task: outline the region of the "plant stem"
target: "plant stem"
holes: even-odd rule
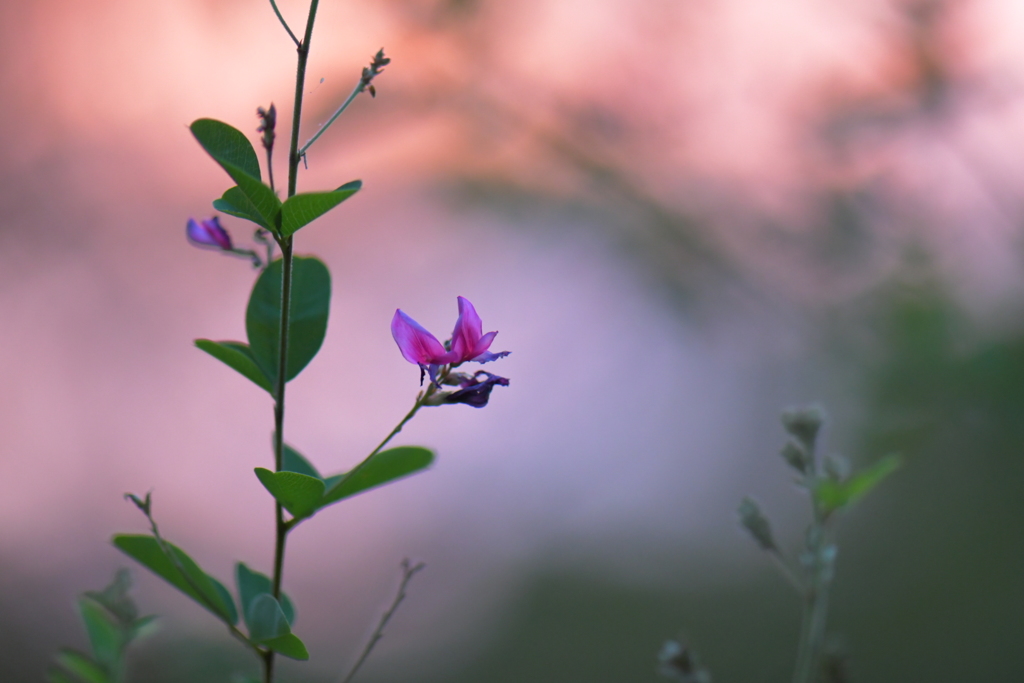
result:
[[[805,593],[804,610],[797,660],[794,672],[793,683],[814,683],[820,673],[821,659],[825,641],[829,593],[834,572],[836,546],[829,544],[828,536],[827,520],[817,504],[814,504],[815,519],[810,532],[807,551],[811,562],[810,584]]]
[[[403,576],[399,587],[391,606],[387,609],[356,662],[341,683],[350,683],[377,643],[383,636],[383,630],[406,596],[406,589],[413,576],[424,568],[425,564],[421,562],[411,566],[410,560],[404,559],[401,565]]]
[[[304,156],[306,152],[312,145],[335,121],[347,108],[366,87],[361,78],[348,97],[334,113],[326,123],[322,125],[315,135],[300,149],[298,153],[299,157]]]
[[[304,37],[301,43],[297,43],[298,62],[297,66],[296,85],[289,155],[289,172],[288,197],[295,195],[298,167],[301,157],[298,151],[298,143],[305,75],[310,43],[319,0],[311,0],[310,8]]]
[[[290,300],[293,262],[292,237],[279,240],[282,253],[282,283],[278,373],[275,391],[275,440],[274,445],[275,471],[280,471],[283,463],[285,402],[285,391],[287,379],[287,361],[290,315]],[[283,574],[283,567],[285,544],[289,528],[283,517],[283,508],[280,502],[275,501],[275,548],[272,584],[272,594],[275,599],[280,599]],[[274,652],[269,650],[263,655],[265,672],[265,683],[271,683],[273,675]]]
[[[776,548],[768,551],[769,556],[782,575],[786,580],[796,591],[802,595],[806,592],[806,586],[794,572],[780,552]]]
[[[186,571],[175,554],[160,534],[157,524],[151,514],[148,511],[144,513],[150,523],[153,536],[162,553],[169,560],[185,583],[189,586],[205,607],[223,621],[227,627],[231,635],[260,655],[262,651],[247,638],[242,632],[226,619],[219,607],[212,602],[202,587],[197,585]]]
[[[366,459],[367,460],[381,451],[388,442],[401,431],[405,424],[410,421],[424,404],[425,399],[433,393],[433,385],[424,392],[419,395],[413,407],[391,432],[387,436],[370,454]]]
[[[274,181],[273,173],[272,158],[272,147],[266,149],[267,161],[267,167],[269,184],[272,191],[276,192]]]
[[[293,257],[293,238],[289,237],[277,239],[282,251],[282,286],[278,373],[275,391],[275,472],[282,469],[284,442],[285,391],[287,379],[287,361]],[[289,158],[288,197],[294,196],[296,191],[299,157],[297,152],[300,127],[305,74],[311,38],[319,0],[311,0],[304,38],[300,43],[287,26],[272,0],[275,11],[297,45],[296,85]],[[280,599],[283,571],[285,544],[289,528],[283,517],[283,508],[279,502],[275,502],[275,547],[272,592],[275,599]],[[269,650],[263,655],[265,683],[272,683],[274,666],[274,652]]]
[[[270,3],[277,17],[291,38],[297,46],[301,45],[299,40],[292,31],[283,17],[275,1],[276,0],[270,0]]]
[[[285,393],[287,378],[287,360],[289,336],[290,310],[290,303],[293,263],[292,238],[281,240],[282,256],[282,283],[278,373],[275,391],[275,471],[282,470],[284,442]],[[280,599],[285,543],[288,529],[283,518],[283,508],[280,502],[276,502],[276,537],[272,593],[275,599]]]
[[[420,393],[417,398],[412,409],[406,415],[375,449],[345,475],[345,479],[353,476],[365,466],[375,455],[379,453],[390,440],[400,432],[406,423],[410,421],[424,404],[425,400],[433,393],[434,389],[432,384],[427,390]]]

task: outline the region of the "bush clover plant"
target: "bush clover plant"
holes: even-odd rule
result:
[[[840,512],[854,505],[900,466],[901,458],[895,454],[887,455],[855,473],[846,459],[836,454],[819,455],[818,438],[825,420],[824,410],[816,405],[783,411],[782,424],[789,437],[781,451],[782,458],[796,474],[795,483],[808,494],[811,510],[811,521],[804,534],[803,546],[795,562],[786,557],[775,540],[769,521],[753,498],[745,497],[737,510],[740,525],[769,558],[802,601],[803,614],[792,683],[844,683],[847,679],[843,653],[831,645],[826,627],[829,597],[838,551],[834,526]],[[658,655],[659,671],[665,676],[681,683],[711,683],[711,672],[700,663],[697,653],[681,638],[666,641]]]
[[[485,371],[456,371],[465,364],[491,362],[509,354],[489,350],[497,332],[483,333],[481,319],[468,299],[457,297],[459,316],[450,340],[443,343],[398,309],[391,328],[401,354],[421,368],[420,389],[412,408],[373,450],[348,471],[326,476],[285,440],[286,387],[317,355],[326,334],[331,293],[331,275],[323,260],[295,253],[297,232],[357,193],[363,185],[358,179],[325,191],[297,193],[299,171],[310,149],[360,93],[377,94],[373,81],[390,61],[381,49],[361,74],[352,91],[333,114],[304,145],[299,146],[305,76],[319,0],[311,0],[302,38],[292,31],[273,0],[269,2],[296,49],[297,61],[292,125],[288,139],[287,185],[282,199],[273,174],[277,113],[274,104],[256,109],[264,166],[245,133],[226,123],[203,117],[189,127],[197,142],[227,174],[232,183],[212,205],[218,212],[253,223],[256,249],[239,248],[217,215],[186,221],[186,239],[195,246],[246,259],[259,271],[245,312],[246,342],[197,339],[194,344],[268,393],[273,401],[273,467],[255,467],[255,475],[273,499],[275,548],[267,574],[242,561],[235,565],[234,590],[201,568],[186,552],[163,536],[155,520],[152,496],[125,495],[148,519],[149,533],[115,535],[112,544],[199,604],[260,661],[262,676],[263,683],[274,681],[276,657],[308,660],[308,648],[293,630],[297,608],[283,590],[286,543],[290,533],[325,507],[428,468],[436,455],[420,446],[387,446],[422,407],[461,404],[484,408],[495,386],[508,386],[508,379]],[[124,676],[124,654],[129,643],[147,630],[153,618],[139,619],[127,593],[128,573],[121,573],[104,592],[84,594],[79,605],[92,647],[91,654],[63,649],[49,675],[50,682],[118,683]],[[406,560],[398,593],[344,681],[351,679],[370,653],[402,599],[409,581],[424,565]],[[431,381],[423,388],[426,373]]]

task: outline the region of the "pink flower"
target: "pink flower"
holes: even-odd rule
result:
[[[187,239],[194,245],[203,248],[210,248],[225,251],[233,251],[233,246],[230,236],[220,224],[218,217],[215,216],[199,222],[189,217],[186,228]]]
[[[498,332],[482,333],[482,322],[470,301],[458,296],[459,317],[455,325],[450,344],[446,347],[433,335],[400,309],[396,310],[391,325],[392,334],[403,356],[407,361],[417,364],[425,371],[429,371],[431,379],[436,385],[438,368],[443,365],[457,366],[468,361],[484,363],[509,355],[507,351],[495,353],[488,350]]]

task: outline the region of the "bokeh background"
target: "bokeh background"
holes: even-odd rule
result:
[[[483,410],[452,406],[424,411],[399,438],[438,449],[433,470],[323,512],[291,537],[285,577],[313,660],[284,668],[289,681],[338,681],[394,592],[403,556],[427,562],[360,680],[438,682],[657,681],[655,656],[663,641],[683,632],[719,682],[787,681],[795,654],[800,604],[735,522],[735,506],[745,493],[762,502],[786,548],[798,549],[806,505],[779,458],[781,408],[817,399],[829,408],[828,447],[861,464],[898,450],[907,465],[844,520],[830,629],[843,637],[853,682],[1024,680],[1024,40],[1024,6],[1014,0],[519,0],[322,1],[306,86],[305,132],[326,120],[381,45],[395,61],[378,80],[377,99],[363,97],[310,152],[299,189],[322,189],[361,177],[364,191],[298,235],[298,251],[323,257],[334,277],[331,321],[323,351],[289,389],[288,439],[326,472],[341,471],[359,460],[409,408],[419,373],[399,357],[387,325],[398,306],[439,335],[451,328],[457,294],[471,299],[510,356],[493,369],[512,379]],[[272,506],[251,470],[270,462],[271,405],[266,395],[190,345],[195,337],[244,338],[243,309],[255,274],[246,263],[188,247],[183,226],[231,184],[186,130],[195,117],[218,117],[255,136],[257,105],[278,104],[281,131],[288,127],[295,51],[267,4],[253,0],[5,2],[0,12],[0,680],[38,681],[58,645],[85,645],[73,599],[130,563],[108,544],[112,532],[143,532],[144,520],[121,496],[152,489],[161,530],[214,574],[228,580],[234,560],[270,569]],[[133,654],[134,681],[222,681],[252,664],[212,619],[161,581],[135,567],[137,602],[163,626]],[[280,7],[297,32],[304,21],[304,1],[281,0]],[[223,223],[245,245],[250,229],[230,216]]]

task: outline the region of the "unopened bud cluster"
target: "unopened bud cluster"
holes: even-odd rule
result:
[[[257,107],[257,116],[261,122],[256,131],[262,133],[261,139],[263,147],[268,151],[272,150],[276,135],[275,131],[276,125],[276,108],[272,102],[268,110],[261,107]]]
[[[383,67],[390,63],[391,59],[385,56],[382,47],[374,56],[369,66],[363,68],[360,83],[360,90],[368,90],[372,97],[375,97],[375,89],[372,84],[372,80],[383,71]]]

